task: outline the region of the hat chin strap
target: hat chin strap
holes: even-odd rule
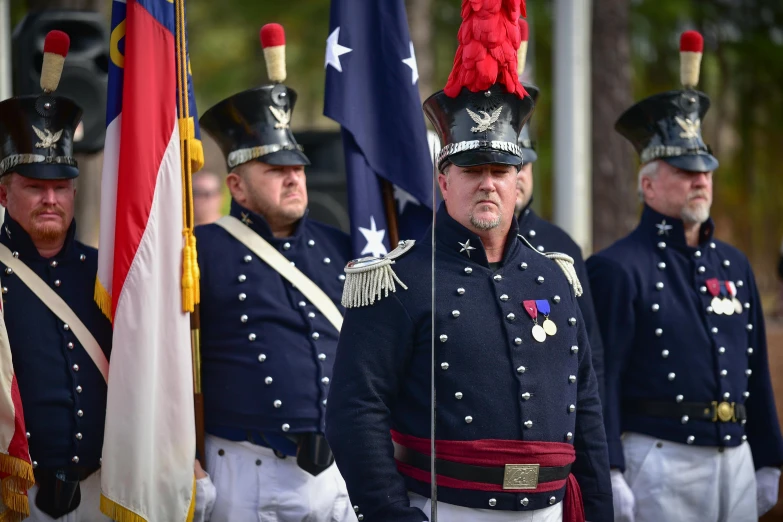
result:
[[[71,166],[77,167],[77,162],[73,157],[67,156],[48,156],[37,154],[15,154],[7,157],[0,161],[0,177],[9,172],[19,165],[40,164],[53,164]]]

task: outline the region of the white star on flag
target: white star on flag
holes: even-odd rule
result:
[[[350,48],[343,46],[338,43],[340,31],[340,27],[337,27],[329,36],[327,40],[326,58],[325,63],[325,69],[331,64],[337,71],[342,72],[342,68],[340,60],[340,56],[348,53],[352,51]]]
[[[398,202],[399,206],[399,210],[398,211],[400,215],[404,212],[405,208],[408,203],[411,203],[418,206],[422,204],[418,200],[409,193],[403,189],[396,185],[394,185],[394,199]]]
[[[412,83],[414,86],[417,82],[419,77],[413,42],[411,40],[410,45],[410,57],[401,61],[412,69]]]
[[[371,216],[371,225],[369,229],[361,227],[358,227],[361,233],[367,241],[367,244],[362,251],[360,255],[370,254],[375,257],[379,257],[388,253],[388,252],[383,242],[385,235],[385,230],[377,230],[375,221],[373,216]]]

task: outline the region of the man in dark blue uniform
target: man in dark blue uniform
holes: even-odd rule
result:
[[[580,288],[567,255],[540,253],[520,239],[514,212],[517,170],[523,159],[516,139],[534,104],[513,76],[512,89],[501,81],[484,88],[466,83],[453,98],[441,90],[423,103],[444,147],[437,157],[438,179],[444,198],[435,221],[436,252],[407,240],[383,258],[364,258],[349,263],[343,303],[348,307],[338,349],[327,413],[327,434],[360,521],[424,521],[431,508],[430,460],[432,392],[438,397],[435,425],[438,508],[441,519],[452,522],[529,520],[542,521],[609,520],[613,516],[608,461],[597,383],[591,363],[590,345],[576,298]],[[433,254],[435,259],[435,289],[431,288]]]
[[[0,202],[6,209],[0,236],[2,293],[4,318],[23,407],[27,438],[36,484],[29,492],[30,520],[37,522],[57,519],[72,522],[108,520],[100,511],[100,459],[102,450],[107,389],[106,378],[112,339],[111,324],[93,300],[97,268],[97,251],[75,240],[74,203],[78,168],[72,154],[74,132],[81,119],[82,109],[70,99],[54,95],[62,65],[54,65],[47,55],[42,76],[43,94],[16,97],[0,102]],[[63,308],[69,308],[86,328],[87,334],[71,321],[63,320]],[[52,292],[64,302],[63,306],[55,305],[45,292]],[[36,282],[45,289],[33,292]],[[56,31],[63,38],[67,50],[67,36]]]
[[[574,259],[574,267],[582,285],[582,295],[577,299],[584,318],[590,342],[593,366],[599,383],[599,393],[603,399],[603,348],[587,275],[587,271],[580,247],[563,229],[543,219],[535,213],[532,207],[534,180],[533,179],[533,165],[538,158],[530,136],[530,124],[528,120],[523,127],[517,140],[523,154],[523,162],[517,177],[517,195],[515,213],[518,219],[519,233],[540,252],[555,251],[564,253]],[[534,102],[538,100],[539,89],[531,84],[522,83]]]
[[[776,503],[783,447],[769,374],[763,312],[751,265],[739,250],[714,238],[715,225],[709,216],[713,174],[719,163],[702,140],[700,127],[710,103],[706,94],[696,91],[701,50],[699,33],[683,34],[683,90],[664,92],[640,101],[620,116],[615,128],[634,145],[642,160],[638,186],[645,206],[638,227],[626,237],[588,259],[587,264],[606,352],[606,390],[605,415],[617,520],[705,522],[754,521]]]
[[[297,93],[283,84],[285,73],[271,66],[278,57],[266,55],[269,75],[273,83],[241,92],[211,107],[200,119],[200,126],[215,138],[226,157],[229,171],[227,182],[232,198],[230,217],[196,228],[201,278],[201,333],[202,379],[205,409],[207,468],[218,491],[211,521],[273,520],[278,521],[332,521],[355,520],[345,488],[323,434],[328,393],[342,315],[340,301],[345,279],[343,268],[351,253],[348,235],[308,218],[304,167],[310,163],[288,128]],[[276,25],[263,28],[262,37],[273,30],[276,43],[282,36],[282,28]],[[302,280],[290,279],[285,270],[294,270]]]

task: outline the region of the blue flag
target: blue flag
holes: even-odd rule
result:
[[[418,89],[418,73],[413,45],[408,29],[404,0],[332,0],[329,33],[326,50],[326,89],[324,114],[341,124],[346,164],[347,186],[353,246],[356,256],[383,255],[390,250],[388,227],[381,188],[383,179],[392,184],[400,239],[420,239],[432,220],[432,185],[433,167]]]

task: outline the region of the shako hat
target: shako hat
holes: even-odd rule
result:
[[[53,29],[45,38],[40,84],[43,92],[38,95],[16,96],[0,102],[0,176],[13,172],[29,178],[49,180],[76,178],[79,174],[76,161],[73,157],[73,142],[83,111],[72,99],[53,95],[59,83],[70,42],[68,34]]]
[[[459,43],[452,70],[445,88],[429,97],[424,103],[424,111],[439,136],[442,148],[437,157],[437,168],[442,171],[447,163],[465,167],[487,164],[505,164],[519,167],[523,161],[523,152],[517,142],[521,129],[533,111],[533,101],[519,81],[517,73],[517,53],[522,43],[521,16],[525,15],[524,0],[475,0],[462,2],[462,22],[458,35]]]
[[[304,155],[302,146],[297,143],[290,128],[290,123],[297,96],[295,91],[283,84],[286,78],[285,47],[285,35],[282,25],[272,23],[262,27],[260,37],[266,63],[268,76],[272,83],[245,90],[221,101],[206,111],[198,123],[214,138],[224,154],[229,171],[239,165],[253,160],[257,160],[273,165],[287,166],[292,165],[310,165],[310,160]]]
[[[697,31],[687,31],[681,35],[680,49],[681,63],[680,72],[683,89],[664,92],[645,98],[625,111],[616,122],[615,129],[633,144],[643,164],[658,159],[662,160],[679,169],[695,172],[706,172],[715,170],[720,164],[703,140],[701,129],[701,124],[710,106],[710,98],[704,93],[694,89],[698,83],[703,49],[703,38]]]

